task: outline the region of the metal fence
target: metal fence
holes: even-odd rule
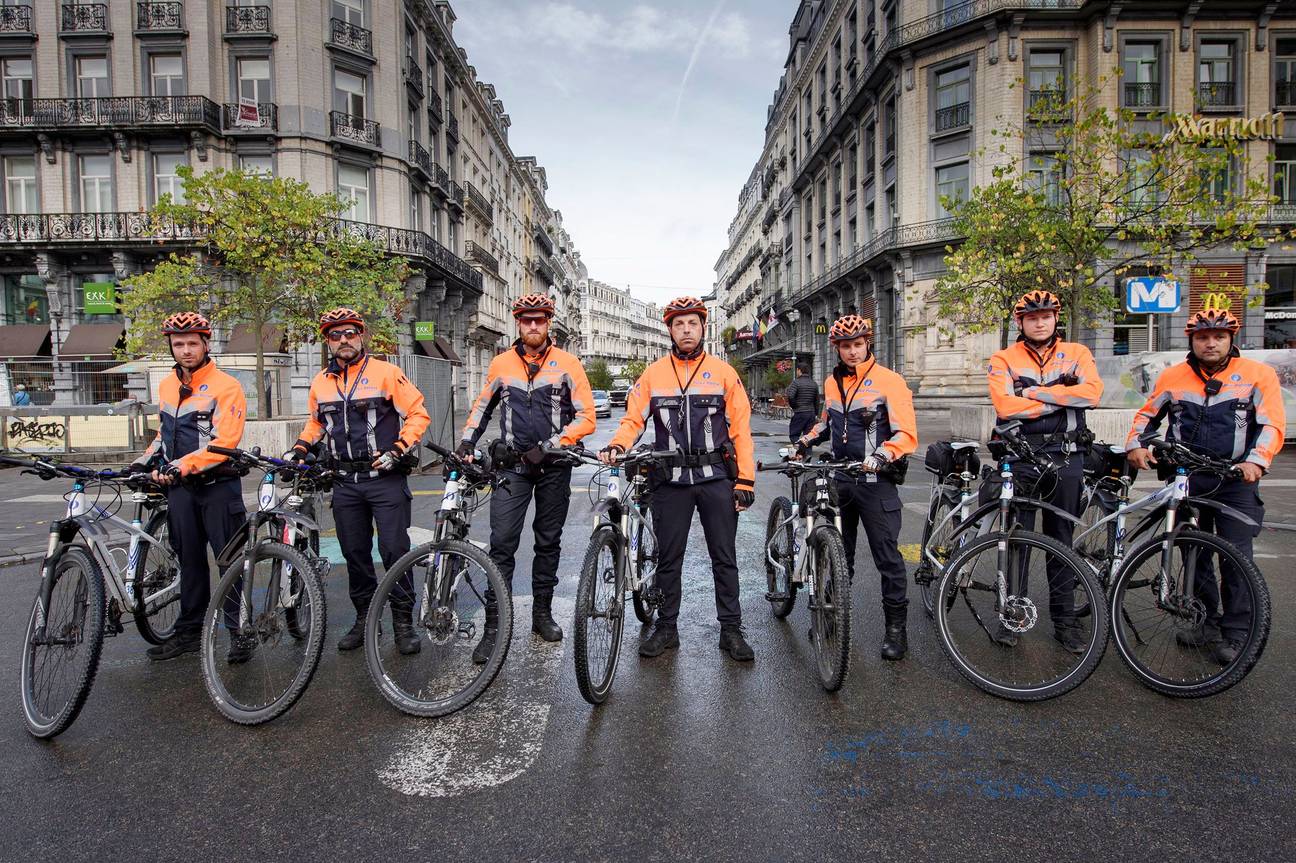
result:
[[[405,374],[424,396],[426,408],[432,420],[424,439],[452,449],[457,445],[456,412],[454,393],[454,367],[449,361],[417,355],[402,355],[394,359]],[[435,459],[424,449],[420,454],[420,464]]]
[[[0,406],[26,406],[39,407],[52,405],[83,406],[114,404],[128,398],[127,374],[108,371],[121,365],[121,361],[113,359],[64,361],[58,362],[46,357],[0,360]],[[22,404],[23,399],[18,395],[26,392],[26,405]]]
[[[148,418],[157,414],[159,406],[129,401],[118,405],[83,406],[19,407],[0,406],[0,452],[47,453],[72,453],[76,452],[127,453],[142,450],[155,434],[148,426]]]

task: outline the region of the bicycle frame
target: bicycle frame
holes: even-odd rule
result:
[[[976,497],[972,490],[971,483],[977,479],[975,475],[965,470],[960,473],[950,475],[958,478],[959,503],[948,512],[943,519],[932,527],[931,534],[933,536],[950,521],[957,516],[960,525],[969,524],[973,511],[973,501]],[[935,476],[933,482],[928,504],[929,513],[938,495],[943,495],[950,486],[947,478]],[[943,566],[929,548],[925,548],[924,553],[931,564],[939,571]],[[958,547],[964,542],[963,531],[956,531],[950,539],[959,538]]]
[[[819,474],[823,481],[816,490],[815,511],[802,513],[800,501],[804,478],[796,473],[788,475],[792,486],[792,514],[778,524],[774,532],[775,536],[789,524],[793,524],[793,552],[792,573],[787,573],[784,567],[774,556],[773,539],[767,542],[765,549],[767,560],[780,574],[788,576],[793,584],[806,587],[812,599],[815,594],[814,579],[807,576],[814,564],[813,555],[808,538],[818,529],[829,526],[840,534],[842,525],[839,509],[832,504],[827,485],[827,477]]]
[[[612,465],[609,469],[609,476],[604,497],[595,508],[599,518],[596,526],[607,525],[613,528],[621,550],[619,579],[632,593],[638,591],[642,585],[637,568],[630,565],[630,556],[638,553],[639,533],[638,528],[646,524],[639,508],[647,480],[639,472],[623,486],[621,480],[621,467]]]

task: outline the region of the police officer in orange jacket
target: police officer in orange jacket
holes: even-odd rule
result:
[[[347,565],[350,597],[357,612],[354,625],[337,643],[338,650],[350,651],[363,645],[367,609],[377,585],[372,557],[373,539],[376,524],[380,556],[387,569],[410,549],[411,502],[406,455],[417,446],[430,421],[421,393],[396,365],[371,357],[365,346],[365,322],[357,311],[343,307],[325,312],[320,319],[320,332],[328,345],[333,358],[312,380],[308,401],[309,418],[292,450],[301,458],[322,438],[332,467],[340,472],[332,490],[332,508],[339,544]],[[412,625],[412,605],[393,602],[393,635],[399,652],[406,655],[418,653],[421,647]]]
[[[1057,332],[1061,303],[1051,291],[1029,291],[1015,304],[1014,315],[1020,331],[1017,343],[992,355],[988,369],[989,394],[1000,424],[1020,419],[1019,434],[1030,444],[1063,464],[1053,479],[1038,483],[1036,494],[1071,515],[1080,515],[1084,451],[1089,441],[1085,416],[1087,410],[1097,407],[1104,387],[1089,349],[1080,344],[1063,341]],[[1075,618],[1073,577],[1052,557],[1045,563],[1050,585],[1050,612],[1055,637],[1065,650],[1078,654],[1085,650],[1088,642]],[[1045,510],[1043,517],[1044,532],[1070,546],[1074,523]],[[998,496],[1001,479],[994,471],[981,483],[980,498],[983,502]],[[1024,488],[1034,486],[1040,475],[1033,465],[1016,464],[1014,470]],[[1017,637],[1002,625],[991,636],[1006,648],[1017,645]],[[1034,514],[1026,510],[1019,516],[1024,528],[1032,527]]]
[[[637,442],[651,416],[655,433],[654,451],[673,451],[677,457],[668,479],[654,489],[652,507],[658,554],[656,579],[664,598],[654,629],[640,645],[640,656],[653,657],[679,645],[677,622],[681,599],[681,569],[694,509],[699,513],[712,564],[718,618],[721,626],[719,646],[737,661],[751,661],[755,656],[742,631],[736,551],[737,514],[754,503],[754,462],[749,399],[735,370],[726,361],[706,354],[701,345],[708,310],[700,299],[685,297],[670,301],[663,313],[673,344],[671,353],[650,365],[628,393],[626,413],[609,446],[599,454],[604,461],[611,464]]]
[[[1228,310],[1207,310],[1190,315],[1185,328],[1192,349],[1184,362],[1168,368],[1158,377],[1150,397],[1137,414],[1126,442],[1128,460],[1140,470],[1158,463],[1147,445],[1158,439],[1161,423],[1169,418],[1166,437],[1203,454],[1236,463],[1241,479],[1225,479],[1205,474],[1189,475],[1189,495],[1205,496],[1240,511],[1257,522],[1256,528],[1207,507],[1200,507],[1199,526],[1231,542],[1249,558],[1265,514],[1258,483],[1283,445],[1286,422],[1282,394],[1276,372],[1268,365],[1242,357],[1234,342],[1241,322]],[[1182,630],[1175,635],[1185,646],[1207,648],[1221,666],[1233,662],[1245,640],[1251,610],[1248,596],[1240,589],[1225,590],[1222,609],[1218,586],[1213,578],[1197,578],[1199,595],[1209,609],[1206,621],[1196,630]],[[1226,587],[1238,577],[1230,570],[1221,573]]]
[[[154,440],[132,467],[137,470],[153,469],[154,479],[167,487],[169,537],[180,561],[180,611],[171,637],[146,651],[152,661],[168,660],[198,650],[203,617],[210,600],[209,546],[217,556],[247,518],[238,474],[226,457],[206,451],[209,444],[235,449],[241,441],[246,419],[246,398],[237,380],[217,368],[209,353],[210,322],[197,312],[184,312],[167,317],[162,328],[176,365],[159,386],[160,428]],[[251,649],[238,643],[231,647],[228,661],[236,663],[250,659]]]
[[[885,629],[880,655],[887,660],[901,660],[907,652],[907,570],[898,546],[903,508],[891,468],[917,448],[917,432],[911,392],[901,375],[879,364],[872,350],[872,325],[867,319],[851,314],[835,321],[828,334],[839,355],[839,363],[824,384],[825,404],[820,421],[798,441],[798,456],[803,456],[810,446],[831,437],[834,460],[865,460],[867,470],[862,477],[840,473],[834,478],[841,506],[842,534],[852,581],[858,526],[862,522],[876,568],[880,573]]]
[[[558,642],[564,634],[552,615],[553,592],[557,585],[562,531],[569,508],[572,466],[556,462],[544,449],[572,446],[596,429],[591,387],[579,358],[555,346],[549,338],[549,326],[556,309],[547,294],[522,295],[511,307],[520,333],[513,346],[495,357],[488,368],[487,379],[463,429],[460,455],[470,457],[497,407],[500,411],[501,440],[513,464],[508,483],[492,492],[490,555],[510,587],[526,513],[534,497],[536,505],[532,566],[532,631],[548,642]],[[491,653],[497,632],[497,598],[488,590],[483,637],[473,652],[474,663],[485,664]]]

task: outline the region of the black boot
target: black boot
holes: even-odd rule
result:
[[[552,616],[552,594],[533,596],[532,623],[532,631],[540,636],[545,642],[556,642],[562,640],[563,632]]]
[[[488,661],[494,649],[498,631],[498,605],[496,601],[488,599],[485,604],[485,618],[483,636],[472,652],[472,660],[474,664],[482,665]]]
[[[721,625],[719,645],[720,650],[727,652],[733,660],[743,662],[752,661],[754,657],[754,651],[745,639],[741,625],[735,624]]]
[[[882,658],[893,661],[903,659],[907,651],[907,632],[906,628],[907,606],[884,605],[884,612],[886,624],[885,633],[881,648],[881,654]]]
[[[659,620],[654,626],[651,632],[641,643],[639,647],[639,656],[647,658],[652,658],[660,655],[668,649],[677,649],[680,645],[677,628],[674,622],[664,623]]]
[[[337,643],[337,649],[344,652],[354,650],[362,646],[364,641],[365,625],[367,609],[357,611],[356,619],[350,630],[341,637]]]
[[[394,640],[400,655],[411,655],[419,653],[421,649],[421,643],[413,624],[413,607],[403,604],[399,606],[393,605],[392,616]]]

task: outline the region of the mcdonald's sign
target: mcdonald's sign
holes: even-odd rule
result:
[[[1231,310],[1232,306],[1232,299],[1228,294],[1221,291],[1204,292],[1202,306],[1203,310],[1208,311],[1224,311]]]
[[[1189,313],[1216,310],[1229,310],[1243,319],[1242,311],[1246,306],[1245,264],[1204,265],[1192,268],[1190,275],[1191,294],[1189,304]]]
[[[826,335],[828,331],[828,325],[826,321],[821,320],[814,323],[814,335]]]

